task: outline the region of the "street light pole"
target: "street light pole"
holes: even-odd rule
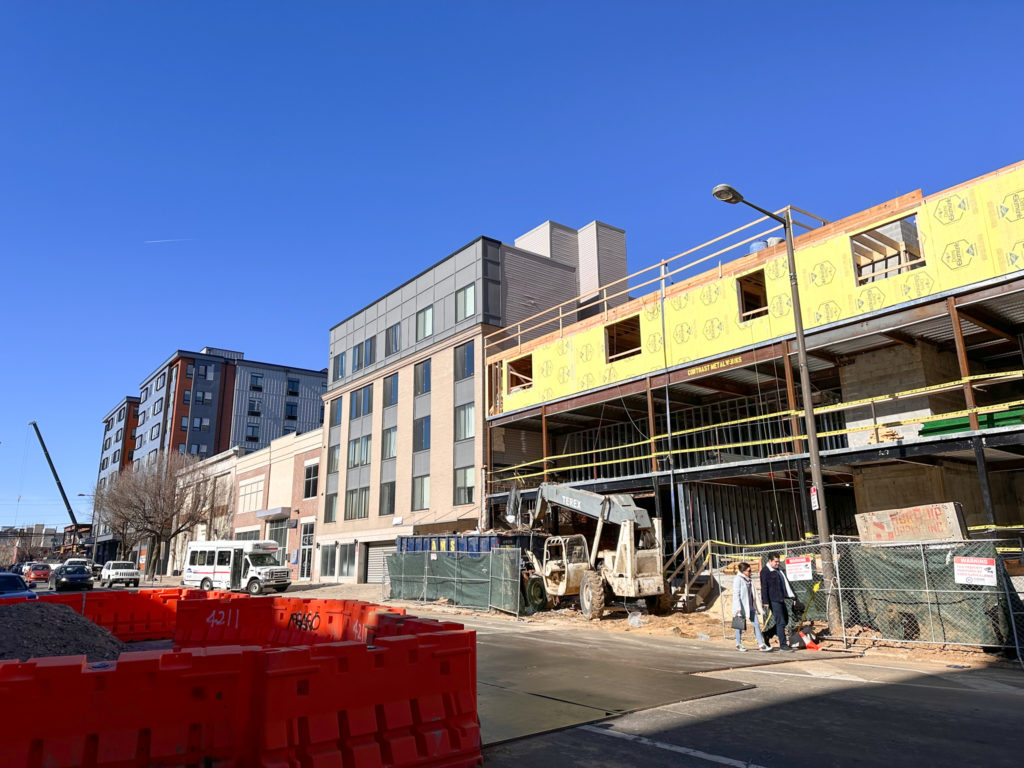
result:
[[[784,230],[794,323],[808,454],[812,482],[811,493],[811,505],[815,512],[819,538],[823,581],[829,590],[835,579],[835,570],[830,543],[831,535],[827,512],[816,425],[814,417],[810,380],[795,258],[792,215],[791,208],[787,206],[784,216],[768,211],[745,200],[741,194],[731,186],[722,184],[714,188],[713,195],[718,199],[731,204],[742,203],[781,224]],[[829,625],[833,631],[842,624],[837,604],[830,600],[828,604]],[[786,354],[790,354],[787,346]]]

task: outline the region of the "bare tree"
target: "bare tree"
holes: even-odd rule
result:
[[[172,541],[178,536],[207,521],[213,499],[210,485],[196,466],[198,462],[194,457],[177,454],[170,454],[148,465],[141,463],[116,475],[106,488],[97,493],[96,502],[101,510],[101,519],[122,537],[122,547],[133,546],[143,540],[149,540],[150,544],[146,567],[147,574],[152,575],[160,564],[160,571],[165,571]]]

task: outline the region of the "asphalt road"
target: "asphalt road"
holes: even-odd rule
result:
[[[1020,766],[1020,713],[1024,705],[1024,673],[1014,668],[957,669],[950,666],[800,651],[795,655],[738,653],[727,646],[669,637],[648,637],[588,630],[551,630],[486,616],[456,617],[440,615],[436,617],[459,621],[478,632],[478,669],[486,767],[518,768],[714,766],[797,766],[948,765]],[[618,695],[627,705],[652,679],[683,693],[695,689],[683,679],[730,684],[722,690],[709,690],[684,700],[593,719],[583,724],[570,724],[551,732],[494,743],[495,730],[488,736],[488,718],[522,724],[541,729],[580,715],[558,708],[568,702],[599,708]],[[496,703],[489,687],[521,678],[518,688],[537,691],[560,706],[544,708],[538,696]],[[580,683],[580,670],[588,667],[592,684]],[[596,688],[603,700],[587,699]],[[642,685],[623,684],[632,678]],[[506,711],[487,712],[496,706]]]

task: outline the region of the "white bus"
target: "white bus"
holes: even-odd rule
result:
[[[266,540],[217,540],[189,542],[187,549],[183,584],[205,590],[244,590],[255,596],[270,588],[282,593],[291,585],[288,568],[278,563],[277,556],[281,550],[277,542]]]

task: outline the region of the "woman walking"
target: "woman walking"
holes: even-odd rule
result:
[[[737,651],[744,652],[748,650],[742,644],[743,627],[747,621],[752,622],[759,649],[766,652],[773,650],[764,642],[760,625],[760,619],[762,615],[761,601],[755,598],[750,572],[752,567],[746,562],[741,562],[733,582],[732,597],[733,626],[735,630],[736,644]]]

